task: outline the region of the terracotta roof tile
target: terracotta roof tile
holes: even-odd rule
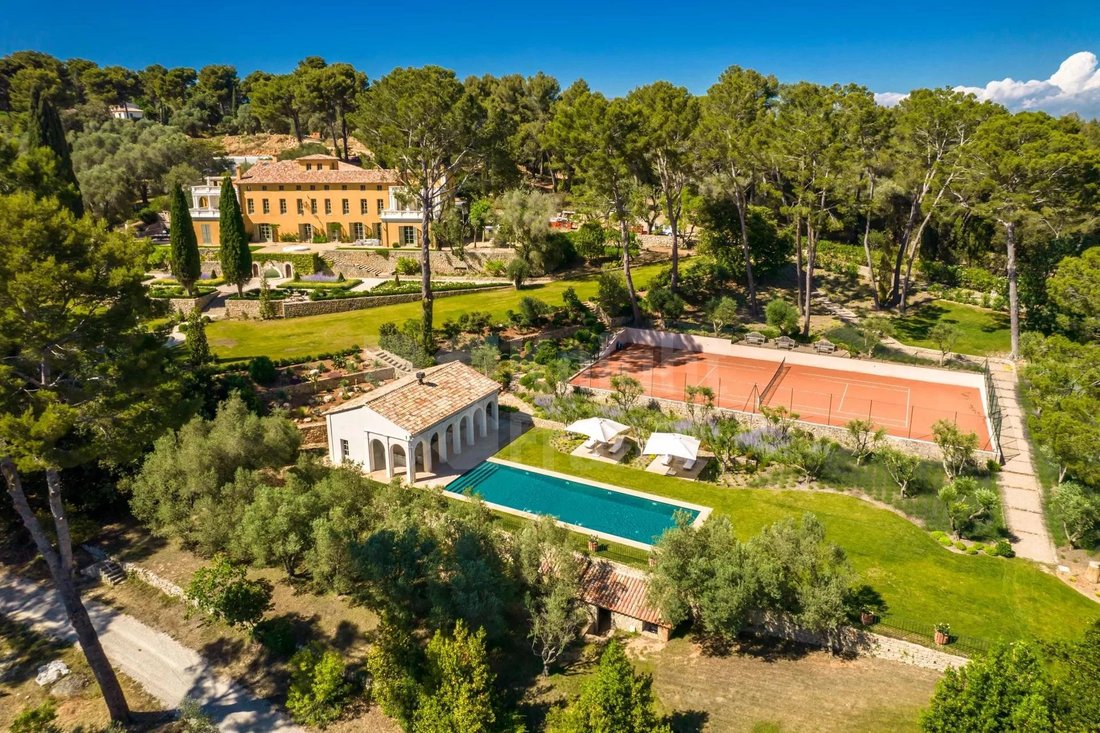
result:
[[[640,571],[603,560],[589,560],[580,580],[581,596],[584,601],[636,619],[666,627],[669,625],[661,617],[659,611],[651,607],[646,599],[649,584],[647,576]]]
[[[499,391],[499,384],[471,367],[457,361],[421,370],[425,377],[421,384],[414,375],[405,377],[343,404],[328,412],[333,413],[367,407],[413,435],[417,434],[464,409],[474,402]]]
[[[237,183],[392,183],[396,183],[398,178],[397,172],[389,169],[365,169],[330,156],[317,155],[295,160],[260,162],[251,167],[237,178]],[[336,161],[337,170],[306,170],[300,160],[315,160]]]

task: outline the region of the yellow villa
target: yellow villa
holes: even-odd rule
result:
[[[233,179],[246,227],[253,242],[308,242],[357,241],[384,247],[415,246],[420,243],[420,211],[415,202],[406,202],[395,171],[383,169],[365,169],[328,155],[312,155],[293,160],[260,162]],[[191,215],[199,245],[217,245],[220,241],[218,221],[220,191],[218,179],[210,178],[202,185],[192,187]]]

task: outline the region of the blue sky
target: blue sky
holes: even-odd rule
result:
[[[48,18],[35,3],[0,0],[0,54],[31,47],[65,58],[79,56],[102,63],[141,67],[151,63],[194,66],[217,62],[234,64],[242,75],[256,68],[286,72],[305,54],[354,63],[374,79],[395,66],[436,63],[466,74],[548,71],[564,84],[583,76],[593,87],[612,95],[661,77],[701,92],[731,63],[775,74],[781,81],[858,82],[878,92],[904,92],[920,86],[960,85],[984,88],[992,79],[1045,80],[1074,52],[1100,53],[1100,9],[1092,2],[860,2],[704,2],[676,4],[639,0],[632,2],[371,2],[308,3],[300,1],[169,3],[104,2],[60,0],[50,3]],[[1090,76],[1078,80],[1092,92]]]

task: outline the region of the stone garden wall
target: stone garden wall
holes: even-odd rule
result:
[[[419,301],[422,295],[418,292],[413,293],[386,295],[367,295],[360,297],[338,298],[314,301],[307,301],[271,300],[277,318],[291,318],[345,312],[381,306]],[[226,299],[226,317],[241,319],[259,319],[259,300]],[[492,285],[482,288],[473,288],[462,290],[440,291],[434,294],[436,299],[456,295],[504,289],[511,286],[501,285]]]
[[[288,395],[309,394],[314,394],[336,388],[345,382],[351,386],[365,382],[379,382],[395,378],[395,369],[390,366],[385,366],[339,376],[335,376],[319,379],[315,382],[304,382],[292,385],[270,388],[272,392],[280,391]]]
[[[967,658],[917,644],[873,633],[859,628],[844,626],[832,632],[815,632],[797,626],[784,619],[757,616],[750,630],[757,634],[786,639],[813,646],[827,648],[843,654],[864,655],[891,660],[942,672],[951,667],[960,668],[968,662]]]
[[[167,301],[170,311],[183,314],[188,316],[196,307],[201,310],[205,309],[207,305],[217,297],[219,291],[215,290],[207,294],[196,298],[174,298],[162,299]]]

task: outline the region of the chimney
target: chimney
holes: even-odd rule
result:
[[[424,382],[425,373],[423,371],[419,371],[414,374],[419,384],[423,384]]]

